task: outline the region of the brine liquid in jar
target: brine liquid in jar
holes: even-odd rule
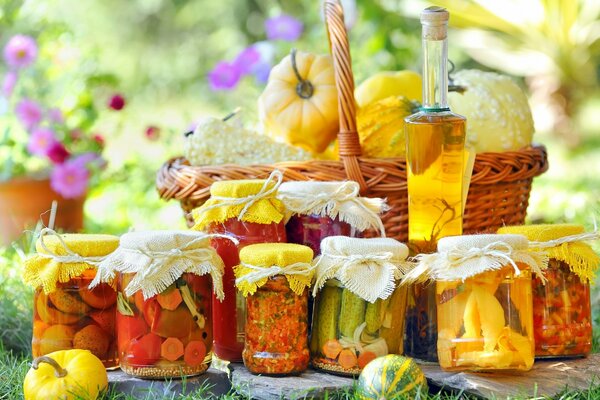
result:
[[[225,264],[225,269],[223,278],[224,300],[220,301],[213,294],[214,353],[220,359],[232,362],[241,362],[244,346],[246,315],[246,300],[236,289],[233,267],[239,264],[239,250],[248,245],[268,242],[272,243],[281,242],[286,242],[286,235],[284,223],[261,224],[241,221],[236,218],[227,219],[223,224],[211,224],[208,232],[223,234],[235,238],[239,241],[239,246],[225,238],[213,238],[211,243]]]
[[[320,254],[320,244],[323,239],[330,236],[339,236],[360,237],[359,232],[347,223],[339,220],[338,218],[333,219],[327,216],[311,215],[297,215],[292,216],[286,225],[286,230],[287,238],[289,243],[295,243],[310,246],[316,256]]]

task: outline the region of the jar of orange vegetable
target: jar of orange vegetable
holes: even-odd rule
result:
[[[534,361],[534,351],[531,282],[532,270],[539,275],[548,262],[543,253],[529,252],[527,239],[520,235],[493,235],[471,235],[447,237],[439,240],[436,253],[418,256],[418,265],[406,277],[406,283],[419,279],[433,279],[436,283],[437,325],[438,329],[437,350],[439,363],[442,369],[451,371],[468,370],[480,371],[507,370],[530,370]]]
[[[202,206],[193,212],[195,223],[194,229],[206,231],[210,233],[223,235],[212,240],[212,245],[223,260],[225,265],[223,284],[225,296],[223,301],[213,296],[214,348],[215,355],[221,359],[232,362],[242,361],[242,353],[244,346],[246,311],[246,305],[244,297],[236,291],[233,267],[239,264],[239,251],[247,245],[268,242],[286,242],[286,235],[284,223],[284,205],[275,197],[283,177],[280,171],[275,170],[267,180],[239,180],[215,182],[210,186],[211,198]],[[236,243],[232,242],[227,237],[236,239]]]
[[[210,244],[211,235],[190,231],[152,231],[148,232],[134,232],[123,235],[118,249],[100,264],[98,275],[92,284],[113,279],[118,274],[117,317],[118,347],[120,358],[120,366],[123,371],[133,376],[151,379],[180,377],[198,375],[207,370],[211,361],[212,333],[211,296],[213,292],[219,298],[223,299],[222,280],[224,266],[222,261]]]
[[[307,369],[309,362],[308,337],[308,294],[315,268],[311,265],[313,253],[309,247],[295,244],[270,243],[246,246],[240,253],[240,264],[235,267],[236,285],[247,301],[247,310],[245,344],[243,352],[243,361],[248,370],[253,374],[282,375],[298,374]]]
[[[36,244],[37,253],[25,260],[24,281],[35,288],[34,299],[34,312],[32,346],[32,354],[34,358],[59,350],[74,349],[87,349],[99,358],[108,369],[118,367],[117,346],[115,327],[115,305],[117,297],[113,282],[108,282],[92,289],[87,287],[95,276],[98,263],[117,248],[119,240],[116,236],[104,235],[68,234],[60,235],[49,229],[43,229]]]
[[[501,232],[522,234],[528,237],[531,246],[546,252],[550,258],[548,269],[545,272],[546,283],[539,278],[533,279],[533,309],[535,344],[535,355],[539,358],[587,356],[591,351],[592,345],[592,320],[590,300],[590,281],[594,279],[597,269],[600,264],[600,258],[585,241],[600,239],[599,233],[585,233],[584,226],[569,224],[559,224],[555,225],[536,225],[507,227],[501,228]]]
[[[366,364],[376,357],[392,354],[401,354],[403,350],[403,333],[407,295],[407,287],[398,287],[398,282],[402,277],[408,266],[405,262],[409,249],[403,244],[393,239],[385,238],[364,239],[333,236],[324,239],[321,244],[321,255],[313,262],[317,266],[315,287],[312,294],[316,296],[313,316],[310,346],[312,366],[327,372],[350,376],[358,375]]]

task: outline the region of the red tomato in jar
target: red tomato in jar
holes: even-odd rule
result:
[[[148,333],[139,339],[135,339],[131,342],[128,350],[124,356],[129,364],[141,366],[150,366],[160,359],[161,355],[161,346],[162,342],[160,337],[152,333]]]

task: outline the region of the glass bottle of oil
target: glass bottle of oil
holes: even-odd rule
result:
[[[436,251],[437,241],[442,237],[462,234],[463,186],[463,168],[466,155],[465,146],[466,119],[450,111],[447,100],[448,87],[447,30],[449,14],[445,9],[433,6],[424,10],[421,15],[424,60],[423,67],[423,106],[421,110],[405,119],[405,128],[407,151],[407,176],[409,204],[409,243],[413,253],[428,253]],[[437,337],[435,297],[435,284],[419,284],[412,287],[407,314],[405,352],[410,356],[432,361],[437,361]]]

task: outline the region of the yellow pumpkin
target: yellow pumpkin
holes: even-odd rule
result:
[[[81,399],[92,400],[97,398],[99,393],[108,386],[108,378],[105,368],[101,361],[88,350],[73,349],[57,351],[35,359],[31,368],[26,375],[23,386],[25,400],[44,400],[51,399],[64,400]]]
[[[387,71],[379,72],[368,78],[357,87],[355,91],[355,96],[358,106],[362,108],[391,96],[402,96],[410,100],[422,101],[422,82],[421,75],[415,72],[408,70],[400,71]]]
[[[339,129],[337,95],[332,60],[330,56],[320,55],[292,50],[291,54],[287,56],[271,70],[266,88],[259,98],[259,117],[266,134],[278,140],[282,140],[293,145],[299,146],[314,153],[322,153],[335,138]]]

